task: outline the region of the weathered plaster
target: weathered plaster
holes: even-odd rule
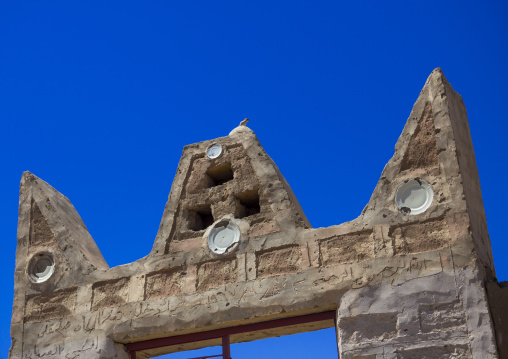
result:
[[[506,292],[497,287],[476,165],[464,104],[445,79],[440,69],[435,69],[427,80],[395,148],[395,154],[386,166],[368,204],[356,220],[327,228],[312,229],[291,189],[250,128],[241,125],[225,137],[185,146],[152,251],[148,256],[130,264],[109,268],[70,201],[42,180],[27,172],[21,180],[13,313],[11,359],[60,358],[128,358],[124,344],[145,340],[337,309],[338,348],[342,359],[444,358],[499,358],[495,341],[502,348],[503,321],[497,294]],[[394,200],[396,190],[405,180],[417,178],[426,180],[433,188],[434,200],[423,214],[409,215],[399,210]],[[223,254],[215,254],[208,249],[207,238],[213,225],[234,222],[241,234],[240,241]],[[28,264],[41,253],[54,257],[55,271],[47,282],[33,283],[27,276]],[[231,337],[232,343],[320,328],[323,323]],[[139,359],[189,347],[179,346],[136,353]],[[215,143],[222,144],[223,154],[214,160],[206,156],[206,148]],[[485,288],[486,283],[492,283],[489,291],[492,313]]]

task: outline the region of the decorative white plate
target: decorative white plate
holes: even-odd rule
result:
[[[222,146],[219,144],[214,144],[209,147],[208,148],[206,151],[207,156],[211,159],[213,159],[217,158],[221,155],[222,151]]]
[[[235,244],[239,242],[240,238],[240,231],[238,226],[234,222],[229,221],[227,225],[223,222],[219,222],[216,227],[212,228],[208,236],[208,245],[210,249],[213,252],[217,254],[222,254],[226,252]]]
[[[398,208],[404,213],[411,215],[416,215],[424,212],[431,206],[433,199],[433,191],[430,185],[426,181],[419,179],[411,179],[399,186],[396,192],[395,199]]]
[[[50,278],[54,272],[55,267],[54,262],[52,258],[49,254],[36,254],[32,259],[28,269],[29,278],[36,283],[40,283],[44,282]]]

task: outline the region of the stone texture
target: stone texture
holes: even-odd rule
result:
[[[394,250],[396,255],[401,254],[408,254],[419,253],[442,248],[448,245],[450,238],[445,220],[434,220],[428,222],[399,226],[390,229],[389,235],[392,239],[394,243]]]
[[[171,296],[179,295],[181,292],[181,286],[180,282],[182,279],[183,274],[182,273],[181,268],[171,268],[171,269],[158,272],[152,273],[146,276],[145,295],[145,300],[152,300],[170,297]]]
[[[198,266],[198,274],[196,287],[198,291],[204,291],[210,288],[215,288],[237,281],[237,262],[235,258],[229,258],[227,259],[216,260],[203,263]]]
[[[465,317],[461,303],[457,301],[449,303],[429,304],[420,306],[419,311],[420,327],[422,332],[428,332],[461,326],[465,325]]]
[[[47,244],[54,241],[54,235],[41,212],[38,206],[32,200],[32,207],[30,229],[30,245]]]
[[[414,132],[409,142],[408,149],[404,155],[401,164],[400,171],[413,170],[423,168],[430,168],[438,166],[438,153],[436,143],[433,110],[430,100],[425,105],[423,112]]]
[[[367,314],[344,318],[339,325],[341,332],[341,340],[345,343],[360,343],[368,341],[384,341],[396,337],[397,333],[396,327],[397,325],[397,313],[379,313],[377,314]]]
[[[185,146],[151,254],[130,264],[109,268],[71,202],[42,180],[29,173],[24,173],[21,181],[12,324],[10,359],[60,358],[71,359],[105,358],[128,359],[130,344],[146,340],[332,310],[336,310],[339,356],[346,359],[445,358],[495,359],[506,353],[506,331],[505,288],[497,284],[465,106],[437,68],[429,77],[415,104],[396,146],[394,155],[385,168],[364,211],[353,221],[326,228],[312,229],[289,185],[250,129],[241,125],[225,137]],[[430,208],[420,215],[407,215],[399,211],[393,198],[400,184],[415,178],[425,179],[432,187],[435,196]],[[238,229],[240,240],[222,255],[208,250],[208,236],[216,224],[233,223]],[[27,269],[31,259],[40,254],[51,256],[56,264],[54,274],[44,283],[34,283],[28,278]],[[239,342],[333,326],[332,320],[241,335],[234,338]],[[215,344],[208,342],[138,350],[135,359],[143,359],[194,346]],[[206,149],[213,144],[221,144],[224,152],[214,160],[206,156]]]
[[[51,294],[43,295],[35,295],[28,297],[26,307],[25,322],[42,322],[57,318],[63,318],[74,314],[76,305],[77,290],[74,288],[59,291]]]
[[[92,291],[92,310],[96,310],[109,307],[115,307],[125,303],[128,301],[129,287],[129,278],[121,278],[102,282],[94,283]]]
[[[257,269],[257,277],[260,278],[283,274],[295,273],[302,267],[300,266],[301,260],[301,250],[299,246],[288,246],[290,247],[276,248],[261,252],[256,253]]]
[[[375,354],[372,354],[368,355],[354,355],[350,357],[345,358],[347,359],[377,359],[377,355]]]
[[[323,240],[320,243],[321,263],[325,266],[340,263],[353,263],[373,258],[374,252],[373,231],[363,231],[365,232],[354,233]]]
[[[495,329],[496,334],[497,346],[500,358],[504,358],[508,357],[508,340],[505,339],[508,338],[508,312],[506,309],[506,303],[508,303],[508,282],[497,283],[497,281],[491,281],[486,284],[486,286],[489,302],[489,306]]]
[[[443,346],[441,347],[437,346],[420,348],[407,350],[403,350],[397,355],[397,359],[432,359],[436,358],[443,359],[467,359],[471,358],[471,354],[468,347],[464,345],[465,346]]]

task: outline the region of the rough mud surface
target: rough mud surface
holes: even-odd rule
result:
[[[356,220],[327,228],[312,229],[289,185],[250,129],[241,125],[225,137],[185,146],[152,251],[149,255],[127,265],[109,268],[78,214],[67,198],[31,173],[23,174],[21,185],[10,359],[62,358],[69,359],[111,358],[126,359],[135,351],[137,359],[144,359],[202,344],[183,343],[170,347],[135,347],[150,339],[173,336],[332,310],[336,312],[339,356],[346,359],[472,358],[479,359],[499,358],[496,345],[504,351],[503,338],[507,338],[503,300],[506,291],[496,283],[488,234],[465,108],[460,98],[437,68],[429,77],[417,100],[396,146],[394,156],[387,164],[368,204]],[[426,212],[416,215],[401,214],[394,200],[396,190],[405,180],[422,178],[432,186],[434,200]],[[208,246],[208,237],[214,227],[227,223],[234,223],[238,241],[223,254],[213,253]],[[27,276],[29,262],[39,254],[50,256],[55,262],[55,272],[43,283],[33,283]],[[235,336],[233,340],[239,342],[319,328],[323,323],[307,324]],[[206,149],[219,143],[224,151],[216,158],[207,158]],[[217,239],[227,242],[232,238],[225,236]],[[489,290],[490,304],[485,289],[485,282]]]

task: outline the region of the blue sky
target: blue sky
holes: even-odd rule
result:
[[[67,196],[77,209],[110,266],[131,262],[148,254],[152,246],[182,150],[183,145],[227,135],[244,117],[291,185],[313,227],[331,226],[356,218],[367,203],[429,73],[440,66],[456,91],[461,94],[467,107],[498,278],[508,281],[508,262],[503,258],[508,248],[503,233],[508,197],[506,185],[508,157],[506,100],[508,96],[508,3],[500,1],[352,2],[325,1],[257,2],[80,1],[14,2],[0,1],[0,239],[5,252],[1,267],[3,290],[0,315],[0,355],[7,355],[10,344],[9,330],[12,305],[19,181],[23,171],[29,170]]]

